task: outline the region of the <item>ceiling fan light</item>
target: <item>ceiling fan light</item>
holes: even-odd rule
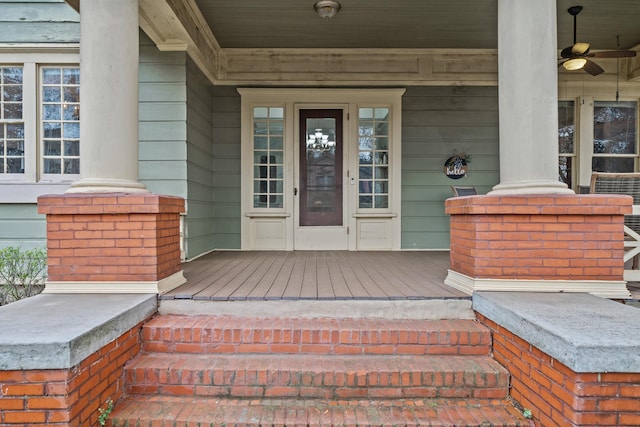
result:
[[[314,4],[314,8],[320,17],[327,19],[331,18],[336,15],[339,10],[341,6],[337,1],[331,0],[320,0]]]
[[[585,58],[573,58],[563,63],[563,66],[566,70],[571,71],[577,70],[581,69],[586,65],[587,61]]]

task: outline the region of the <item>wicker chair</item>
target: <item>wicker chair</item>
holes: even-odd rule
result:
[[[621,194],[632,196],[634,205],[640,205],[640,173],[611,173],[593,172],[591,178],[590,193]],[[636,233],[640,234],[640,215],[625,215],[624,225]],[[635,256],[633,262],[633,268],[638,269],[640,262],[639,256]]]

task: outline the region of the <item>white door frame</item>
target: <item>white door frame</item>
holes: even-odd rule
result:
[[[344,148],[343,153],[343,225],[347,227],[347,250],[400,250],[401,236],[401,100],[405,89],[333,89],[239,88],[241,102],[241,250],[338,249],[331,247],[331,241],[318,243],[313,233],[298,233],[297,212],[298,197],[293,194],[297,185],[299,156],[298,140],[299,136],[299,109],[343,109]],[[390,109],[390,154],[389,205],[388,209],[358,209],[358,113],[360,107],[385,107]],[[253,107],[283,107],[285,116],[284,135],[284,171],[283,194],[284,202],[281,208],[262,209],[253,207],[253,190],[254,186],[253,169]]]

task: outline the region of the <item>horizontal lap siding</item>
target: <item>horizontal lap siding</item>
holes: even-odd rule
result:
[[[452,195],[450,185],[464,185],[477,186],[479,193],[487,193],[499,180],[499,160],[498,96],[496,87],[409,87],[403,97],[402,150],[402,249],[447,249],[449,245],[449,219],[444,210],[444,201]],[[446,177],[443,172],[444,163],[456,151],[472,155],[466,178],[455,180]]]
[[[153,193],[187,197],[186,182],[187,135],[186,86],[186,54],[182,52],[160,52],[146,35],[140,31],[139,106],[139,179]]]
[[[5,1],[0,0],[0,43],[78,43],[80,31],[79,20],[79,14],[62,0],[40,1],[25,2]]]
[[[214,142],[213,149],[214,185],[215,245],[217,249],[240,249],[241,244],[240,225],[240,147],[240,96],[235,87],[217,86],[214,91]]]
[[[213,87],[207,80],[192,61],[188,59],[187,66],[187,177],[189,214],[186,219],[185,225],[187,258],[191,258],[214,249],[214,227],[213,152]]]
[[[20,247],[24,249],[42,248],[46,248],[46,227],[45,216],[37,213],[37,204],[0,204],[0,248],[12,246]]]

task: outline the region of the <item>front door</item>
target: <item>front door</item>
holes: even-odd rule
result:
[[[299,114],[299,124],[297,178],[297,187],[294,191],[296,208],[294,247],[299,250],[343,250],[348,248],[347,226],[344,213],[345,195],[343,189],[344,176],[343,169],[345,151],[343,141],[343,109],[300,109]]]

